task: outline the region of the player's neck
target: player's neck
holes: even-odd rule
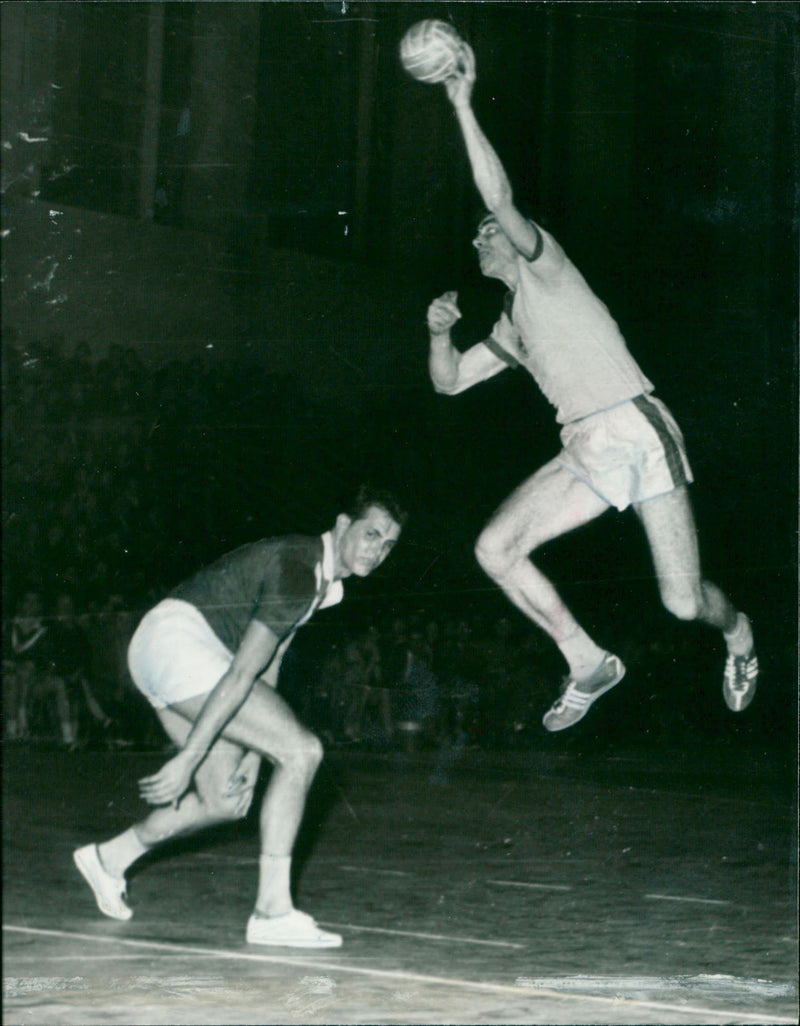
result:
[[[519,284],[519,270],[516,261],[510,262],[499,268],[494,276],[505,284],[512,292],[516,292]]]

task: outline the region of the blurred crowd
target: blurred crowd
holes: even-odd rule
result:
[[[63,339],[41,344],[24,343],[9,330],[3,340],[3,527],[4,581],[16,596],[29,585],[53,594],[62,588],[72,591],[81,604],[103,604],[110,594],[122,592],[130,603],[144,602],[208,558],[208,539],[220,530],[219,510],[230,508],[230,488],[252,469],[244,431],[231,437],[234,428],[262,421],[269,381],[246,361],[175,360],[155,369],[146,366],[133,350],[117,347],[105,359],[93,360],[85,346],[69,353]],[[270,417],[282,415],[273,400],[267,404]],[[167,546],[163,539],[178,537],[180,543]]]
[[[367,627],[364,631],[331,632],[329,640],[314,651],[298,642],[288,650],[281,672],[280,689],[301,718],[331,746],[357,746],[376,751],[399,750],[408,752],[456,744],[507,748],[525,743],[533,716],[532,668],[536,665],[535,635],[514,637],[508,620],[499,619],[488,634],[479,635],[467,619],[425,617],[421,614]],[[168,742],[151,710],[131,681],[126,664],[127,646],[138,619],[119,595],[111,595],[102,607],[79,611],[70,592],[62,591],[48,604],[40,591],[26,590],[5,625],[4,654],[4,740],[8,741],[53,744],[71,749],[124,746],[161,748]]]
[[[253,524],[225,526],[244,510],[277,508],[286,516],[287,480],[296,478],[294,440],[315,430],[314,411],[296,409],[289,392],[246,359],[182,360],[148,369],[131,349],[118,349],[97,362],[84,348],[71,351],[61,339],[37,347],[7,331],[3,347],[3,737],[15,741],[43,739],[64,746],[120,745],[159,746],[167,742],[156,719],[129,679],[124,654],[141,614],[213,554],[232,547],[229,537],[257,538]],[[543,735],[539,718],[552,701],[564,669],[554,647],[510,608],[455,595],[447,608],[420,609],[398,595],[356,626],[340,623],[324,646],[295,643],[286,657],[281,686],[302,717],[331,744],[403,749],[468,745],[504,748],[538,743]],[[654,591],[651,605],[616,615],[611,642],[634,673],[624,687],[631,700],[614,704],[613,724],[605,718],[603,727],[632,737],[688,735],[717,729],[722,705],[716,688],[698,689],[697,680],[717,680],[722,655],[705,634],[675,623],[661,612]],[[283,468],[264,475],[263,432],[277,432]],[[326,472],[338,479],[334,459]]]
[[[85,346],[71,351],[61,338],[38,345],[8,332],[3,345],[4,601],[4,736],[7,740],[46,739],[71,747],[100,744],[162,744],[164,739],[156,722],[128,677],[125,658],[128,641],[142,612],[220,547],[220,511],[230,505],[230,490],[252,476],[263,493],[263,474],[253,474],[252,461],[264,459],[226,431],[214,432],[235,418],[237,425],[292,422],[299,414],[282,409],[280,392],[264,372],[244,359],[184,359],[149,369],[132,349],[112,350],[105,359],[93,360]],[[408,615],[332,638],[327,652],[287,659],[282,684],[304,717],[334,744],[417,747],[433,744],[445,736],[482,744],[519,735],[528,718],[526,707],[534,631],[511,643],[508,620],[477,630],[464,612],[432,617],[412,609]],[[181,529],[182,510],[190,510],[191,528]],[[178,537],[180,544],[170,547],[164,540]]]
[[[127,646],[136,624],[136,616],[126,609],[121,595],[110,595],[102,606],[79,612],[71,592],[61,590],[48,605],[42,593],[33,589],[24,591],[9,617],[3,617],[3,732],[5,741],[53,743],[69,749],[136,745],[142,747],[162,746],[166,740],[154,716],[129,677],[126,662]]]
[[[351,631],[314,660],[300,656],[286,660],[281,687],[298,712],[329,743],[411,751],[455,744],[506,748],[526,743],[536,711],[534,701],[539,693],[534,678],[547,660],[539,648],[540,640],[533,631],[514,631],[509,620],[502,617],[482,627],[478,617],[450,615],[439,610],[432,612],[419,611],[371,624],[361,631]]]
[[[414,611],[355,628],[329,621],[324,630],[304,629],[283,659],[279,688],[301,719],[319,734],[328,747],[356,748],[374,752],[455,752],[467,747],[495,750],[526,749],[547,742],[540,720],[556,689],[561,671],[558,655],[542,635],[518,617],[459,616],[439,609]],[[4,622],[4,741],[81,748],[170,749],[158,720],[131,680],[126,663],[127,646],[140,616],[119,594],[110,594],[105,602],[78,610],[72,593],[61,589],[50,602],[40,591],[28,589]],[[635,691],[601,720],[594,714],[595,725],[613,742],[614,736],[681,741],[701,737],[712,721],[702,708],[719,696],[696,691],[698,662],[689,639],[681,645],[680,634],[621,645],[619,651],[636,672]],[[712,651],[699,676],[715,678]]]

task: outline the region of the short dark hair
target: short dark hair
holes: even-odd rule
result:
[[[480,208],[474,218],[474,222],[477,226],[476,230],[480,230],[484,223],[490,221],[498,222],[495,214],[489,211],[484,208]],[[541,223],[541,219],[535,218],[525,205],[517,204],[517,208],[523,217],[537,227]]]
[[[363,518],[370,507],[377,506],[385,510],[394,521],[401,527],[405,524],[408,516],[407,511],[402,507],[393,494],[386,490],[369,484],[362,484],[359,488],[351,505],[346,511],[347,515],[354,521]]]

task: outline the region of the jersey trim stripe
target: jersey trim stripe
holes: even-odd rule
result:
[[[537,224],[529,219],[529,222],[536,231],[537,239],[536,247],[535,247],[533,255],[528,259],[531,263],[536,261],[542,254],[544,247],[544,241],[542,232]]]
[[[516,368],[521,366],[520,362],[511,354],[504,349],[492,336],[483,340],[483,344],[495,355],[501,359],[511,367]]]
[[[664,449],[668,468],[675,487],[687,484],[689,480],[681,454],[680,448],[674,437],[670,428],[662,416],[659,410],[646,395],[640,395],[632,400],[635,406],[642,414],[656,433]]]

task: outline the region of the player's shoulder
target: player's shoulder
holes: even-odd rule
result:
[[[295,534],[266,539],[266,542],[278,552],[288,557],[296,558],[301,560],[314,555],[322,550],[322,538],[318,536]]]
[[[318,536],[292,534],[266,537],[244,544],[229,555],[247,558],[257,555],[278,557],[284,559],[296,559],[302,561],[311,557],[322,550],[322,539]]]
[[[531,255],[520,254],[520,265],[531,274],[537,276],[545,276],[556,272],[563,268],[567,259],[564,250],[549,230],[540,224],[529,218],[529,222],[536,234],[536,241]]]
[[[281,588],[288,593],[299,594],[316,590],[315,566],[323,557],[323,545],[321,537],[298,535],[290,535],[268,540],[268,546],[273,563],[279,573]]]
[[[302,577],[304,567],[313,578],[314,567],[322,555],[322,537],[297,535],[267,537],[246,543],[228,553],[216,562],[210,570],[225,573],[234,568],[248,577],[254,575],[265,579],[271,577],[281,578],[287,573],[287,569],[296,577]]]

